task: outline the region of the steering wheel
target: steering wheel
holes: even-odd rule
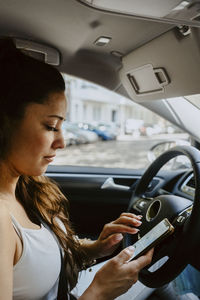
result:
[[[148,287],[157,288],[169,282],[179,275],[189,262],[191,257],[198,253],[197,251],[200,241],[199,229],[200,227],[200,152],[195,148],[191,146],[177,146],[165,152],[156,159],[148,168],[141,178],[137,185],[130,201],[128,211],[133,213],[138,212],[143,215],[142,224],[140,228],[141,237],[150,230],[163,219],[167,218],[175,228],[174,233],[158,245],[155,249],[151,265],[148,268],[156,262],[165,257],[168,260],[155,271],[151,271],[146,268],[142,269],[139,274],[139,280]],[[184,155],[188,157],[191,163],[193,170],[195,182],[195,193],[194,202],[191,201],[185,198],[165,193],[154,198],[150,198],[146,196],[149,184],[161,168],[164,165],[171,159],[179,155]],[[132,244],[133,244],[133,235],[127,234],[124,238],[124,248]]]

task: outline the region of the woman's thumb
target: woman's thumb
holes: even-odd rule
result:
[[[132,246],[130,246],[128,247],[123,250],[117,255],[120,263],[123,264],[131,260],[131,259],[134,255],[135,248]]]

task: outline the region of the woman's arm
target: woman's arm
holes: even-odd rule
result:
[[[7,208],[3,202],[4,201],[0,201],[0,300],[11,300],[13,295],[13,264],[15,252],[16,245],[16,241],[14,231],[9,213]]]

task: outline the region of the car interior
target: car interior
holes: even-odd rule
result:
[[[172,281],[189,265],[200,271],[200,260],[199,256],[200,240],[199,230],[200,226],[200,109],[200,1],[160,0],[111,0],[107,1],[91,0],[20,0],[0,0],[0,36],[13,38],[18,48],[37,58],[55,66],[60,72],[89,81],[128,99],[163,118],[189,135],[190,145],[170,142],[171,147],[165,151],[161,148],[159,154],[155,156],[148,168],[133,168],[62,165],[49,165],[46,175],[55,181],[69,200],[71,220],[79,237],[97,238],[105,224],[112,221],[125,211],[143,215],[143,221],[139,235],[144,235],[166,217],[174,227],[174,232],[156,247],[151,267],[158,264],[158,268],[149,270],[145,268],[140,272],[139,281],[125,294],[118,299],[132,299],[141,300],[146,299],[158,288]],[[108,258],[98,260],[96,265],[81,274],[75,293],[78,297],[85,290],[99,268]],[[165,164],[180,156],[186,156],[190,163],[180,168],[162,168]],[[123,243],[117,251],[136,242],[136,238],[125,234]]]

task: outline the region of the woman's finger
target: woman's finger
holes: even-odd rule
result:
[[[131,216],[124,216],[126,215],[119,217],[118,219],[110,223],[117,224],[122,224],[134,226],[139,226],[143,223],[141,221],[135,218],[129,217]]]
[[[116,233],[118,234],[113,234],[108,237],[108,238],[104,240],[104,245],[106,242],[107,247],[109,248],[116,245],[117,244],[123,239],[123,235],[120,233]]]
[[[124,212],[119,216],[126,216],[134,218],[141,220],[143,216],[141,215],[137,215],[132,213]]]
[[[139,230],[138,228],[134,228],[123,224],[119,224],[109,223],[105,225],[103,230],[101,234],[100,235],[100,239],[104,239],[108,237],[110,235],[116,233],[125,233],[136,234]]]

